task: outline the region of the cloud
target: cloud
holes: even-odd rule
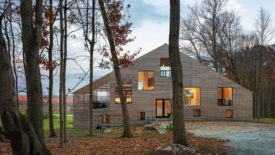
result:
[[[136,39],[131,43],[126,46],[125,49],[130,50],[136,50],[140,48],[142,48],[140,55],[142,55],[160,46],[165,43],[168,43],[169,25],[169,21],[160,23],[156,21],[148,20],[144,20],[139,27],[135,28],[132,35],[136,37]]]
[[[241,15],[242,15],[247,11],[245,6],[238,1],[240,0],[228,0],[228,2],[226,6],[224,7],[228,10],[230,10],[240,14]]]
[[[195,4],[200,2],[202,0],[183,0],[183,3],[187,6],[191,6],[195,5]]]
[[[159,1],[153,0],[142,0],[145,4],[153,6],[156,10],[154,11],[156,11],[161,15],[169,15],[169,0],[157,0]]]

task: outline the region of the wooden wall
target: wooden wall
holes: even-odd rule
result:
[[[185,118],[192,120],[252,120],[252,92],[244,88],[223,76],[220,75],[208,67],[203,65],[189,57],[183,54],[182,53],[181,58],[183,67],[184,87],[197,87],[201,88],[201,102],[200,106],[184,106]],[[134,124],[139,123],[144,123],[144,121],[137,121],[137,112],[145,112],[146,120],[156,117],[156,99],[172,99],[172,91],[171,78],[164,78],[160,77],[160,58],[168,57],[168,45],[165,44],[160,47],[146,54],[135,60],[134,65],[122,70],[122,76],[124,80],[132,80],[132,104],[128,104],[128,108],[130,116],[130,119]],[[119,104],[114,104],[115,83],[116,85],[114,73],[112,72],[100,80],[95,81],[95,85],[99,86],[99,84],[108,83],[110,84],[110,103],[106,109],[102,111],[95,112],[95,121],[99,124],[101,123],[99,117],[103,114],[110,114],[110,124],[122,124],[121,105]],[[88,127],[88,117],[89,119],[88,103],[74,102],[74,127],[79,128],[84,127]],[[150,91],[145,91],[138,90],[137,75],[139,71],[154,71],[155,75],[155,89]],[[217,87],[233,87],[233,106],[217,106]],[[74,96],[76,99],[79,94],[88,93],[88,86],[75,92]],[[193,109],[201,109],[201,117],[193,117]],[[233,118],[226,118],[225,113],[227,109],[233,110]]]

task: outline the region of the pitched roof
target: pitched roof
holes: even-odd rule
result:
[[[180,51],[181,58],[182,56],[191,60],[193,64],[194,63],[199,63],[202,67],[208,71],[209,71],[221,77],[225,80],[227,80],[236,84],[248,91],[251,92],[251,91],[232,80],[223,75],[220,74],[216,72],[207,66],[201,63],[189,56],[181,52]],[[108,74],[100,78],[93,82],[93,90],[98,88],[107,83],[111,78],[111,77],[114,72],[115,71],[113,71]],[[150,54],[155,51],[156,51],[160,50],[158,49],[167,48],[168,50],[169,46],[167,43],[164,43],[164,44],[143,55],[134,60],[133,63],[138,60],[145,57],[149,54]],[[73,94],[80,94],[89,92],[89,90],[90,84],[87,85],[73,92]]]
[[[93,82],[93,90],[98,88],[103,85],[107,83],[111,78],[112,73],[114,73],[114,71],[113,71],[108,74],[98,79]],[[80,94],[89,92],[90,86],[90,84],[87,84],[87,85],[73,92],[73,94]],[[134,62],[141,58],[146,57],[146,55],[152,52],[156,51],[161,48],[169,46],[167,45],[169,44],[165,43],[164,44],[157,48],[156,48],[149,52],[139,57],[132,62]]]

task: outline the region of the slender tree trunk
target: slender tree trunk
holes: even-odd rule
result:
[[[67,36],[68,38],[67,33],[67,0],[63,1],[65,2],[64,11],[64,43],[63,41],[64,45],[64,49],[63,68],[62,72],[63,76],[62,75],[63,79],[62,77],[63,83],[63,117],[64,121],[63,125],[64,125],[63,129],[64,135],[63,140],[66,144],[67,140],[67,109],[66,96],[67,98],[66,91],[66,70],[67,54]]]
[[[170,22],[169,43],[169,57],[171,65],[172,76],[173,96],[173,143],[176,144],[181,144],[187,146],[188,146],[187,139],[185,131],[184,116],[183,95],[183,79],[182,66],[180,57],[179,46],[179,29],[180,23],[179,25],[180,19],[180,0],[170,0]]]
[[[118,91],[120,98],[122,111],[123,119],[123,133],[122,137],[132,137],[132,133],[131,131],[129,117],[128,108],[126,102],[126,98],[124,93],[123,82],[121,76],[121,74],[118,59],[114,42],[112,34],[110,29],[109,24],[104,5],[104,1],[102,0],[98,0],[102,17],[103,17],[104,25],[108,40],[110,47],[113,64],[114,69],[116,78]]]
[[[37,135],[31,123],[24,117],[20,116],[17,108],[16,97],[16,92],[14,84],[14,79],[11,66],[11,62],[6,49],[6,43],[4,39],[1,27],[2,27],[0,20],[0,107],[1,121],[3,125],[4,131],[5,136],[9,138],[11,142],[12,153],[15,155],[31,155],[29,154],[45,155],[50,154]]]
[[[10,16],[9,14],[10,18],[11,18],[9,23],[11,32],[12,44],[12,49],[13,69],[15,80],[16,97],[17,103],[17,108],[19,112],[19,107],[18,102],[19,104],[18,89],[18,80],[17,71],[16,66],[17,68],[16,63],[15,48],[15,40],[13,28],[12,21],[12,12],[10,12]],[[9,3],[11,3],[10,0],[9,1]]]
[[[55,137],[57,136],[54,129],[53,111],[52,99],[53,99],[53,66],[52,54],[53,52],[53,35],[53,26],[54,22],[53,18],[50,18],[50,31],[49,48],[48,54],[50,66],[49,69],[49,98],[48,102],[49,106],[49,121],[50,133],[50,137]],[[52,0],[49,1],[50,5],[50,12],[52,16],[53,12]]]
[[[64,144],[63,140],[64,136],[64,122],[63,115],[64,117],[63,110],[63,77],[63,69],[64,65],[63,54],[63,41],[64,37],[63,20],[63,0],[61,0],[59,1],[60,9],[60,34],[61,32],[60,41],[60,74],[59,97],[59,104],[60,122],[60,147],[62,148]]]
[[[92,0],[92,32],[92,38],[91,43],[89,40],[90,46],[90,136],[92,136],[94,135],[93,120],[93,67],[94,55],[95,37],[96,30],[95,29],[95,9],[96,0]],[[87,19],[86,20],[88,21],[88,7],[87,9],[86,15]],[[86,33],[86,37],[88,40],[88,33]],[[87,0],[87,3],[89,7],[89,0]],[[86,28],[88,32],[88,22],[87,23],[87,27]]]
[[[26,78],[27,94],[28,102],[27,106],[28,112],[28,117],[34,128],[39,138],[42,143],[44,142],[43,119],[43,110],[42,89],[41,78],[39,64],[39,52],[41,35],[42,15],[42,0],[36,0],[35,9],[35,21],[33,21],[32,10],[32,0],[21,0],[21,6],[22,30],[22,34],[23,50],[26,60]]]

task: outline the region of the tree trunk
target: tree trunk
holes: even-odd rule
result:
[[[67,54],[67,23],[67,0],[65,0],[64,13],[64,43],[64,49],[63,68],[62,72],[63,88],[62,87],[63,93],[63,118],[64,122],[63,125],[64,125],[63,129],[64,135],[63,140],[66,144],[67,140],[67,110],[66,112],[67,108],[66,97],[67,97],[66,92],[66,70]]]
[[[169,57],[171,65],[172,78],[173,94],[173,143],[176,144],[181,144],[187,146],[188,146],[187,139],[185,131],[184,116],[183,95],[184,91],[183,90],[183,77],[182,68],[179,49],[179,33],[180,11],[180,0],[170,0],[170,22],[169,43]]]
[[[95,32],[96,34],[95,25],[95,8],[96,0],[93,0],[92,3],[92,35],[92,39],[90,43],[90,136],[92,136],[94,135],[93,120],[93,68],[94,54],[95,38]],[[86,16],[88,19],[88,7],[87,10]],[[89,0],[87,0],[87,4],[88,4],[89,4]],[[88,30],[88,25],[87,26],[87,32]],[[88,36],[85,37],[88,39]],[[85,34],[88,35],[88,33]],[[88,24],[88,22],[86,23]]]
[[[31,123],[24,117],[20,116],[17,108],[16,97],[16,91],[14,85],[14,79],[12,71],[11,62],[6,49],[6,45],[1,29],[0,30],[0,108],[1,120],[3,125],[4,131],[5,136],[10,139],[12,151],[14,155],[31,155],[29,154],[45,155],[50,154],[37,135]],[[1,20],[0,22],[0,29],[1,27]]]
[[[53,111],[52,99],[53,97],[53,65],[52,57],[53,49],[53,28],[54,20],[50,18],[50,31],[49,48],[48,54],[50,66],[49,69],[49,95],[48,99],[49,109],[49,121],[50,133],[50,137],[55,137],[57,136],[54,129]],[[50,5],[50,9],[51,15],[53,12],[52,8],[53,8],[52,4],[52,0],[49,1]]]
[[[63,110],[63,77],[63,69],[64,65],[63,56],[63,41],[64,37],[63,20],[63,0],[61,0],[59,1],[60,17],[60,34],[61,32],[60,41],[60,75],[59,92],[59,106],[60,124],[60,147],[62,148],[64,144],[63,145],[64,131],[64,122],[63,115],[64,117]]]
[[[123,133],[122,137],[132,137],[132,135],[130,125],[128,109],[126,102],[126,98],[124,93],[123,82],[121,76],[121,74],[118,59],[116,50],[113,37],[110,29],[109,24],[104,5],[104,1],[102,0],[98,0],[100,7],[101,14],[103,18],[104,24],[105,29],[110,47],[111,54],[112,58],[113,65],[115,73],[118,91],[120,98],[122,111],[123,119]]]
[[[39,52],[41,35],[42,15],[42,0],[36,0],[35,9],[35,21],[33,21],[32,10],[32,0],[21,0],[21,10],[22,26],[22,34],[23,50],[26,60],[26,80],[27,94],[28,102],[27,106],[28,112],[28,117],[34,128],[39,138],[42,143],[44,142],[43,119],[43,110],[42,89],[41,78],[39,64]]]

